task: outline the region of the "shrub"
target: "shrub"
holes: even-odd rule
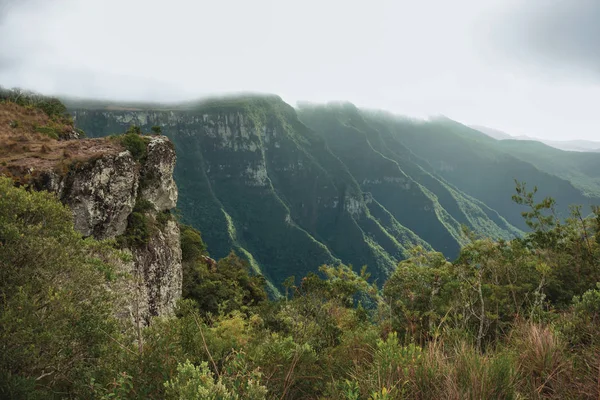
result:
[[[184,262],[183,269],[184,280],[183,291],[183,297],[194,300],[203,314],[212,314],[227,313],[237,310],[247,311],[249,307],[254,306],[266,300],[265,281],[263,277],[250,275],[249,264],[232,252],[226,257],[220,260],[215,265],[209,265],[202,259]],[[189,260],[191,248],[193,253],[198,254],[200,247],[194,246],[184,242],[186,256]],[[185,234],[185,236],[194,236]]]
[[[156,217],[156,221],[158,228],[163,229],[164,229],[169,221],[173,220],[173,218],[169,210],[165,210],[165,211],[158,213]]]
[[[182,253],[182,261],[186,262],[195,261],[199,259],[201,255],[206,255],[206,246],[203,241],[199,231],[188,225],[180,224],[180,237]]]
[[[142,135],[143,133],[140,127],[136,125],[132,125],[127,129],[126,134],[132,133],[133,134]]]
[[[132,155],[134,159],[138,161],[142,161],[146,157],[147,153],[147,148],[146,143],[142,137],[138,134],[129,132],[119,137],[120,142]]]
[[[41,133],[53,139],[58,139],[61,135],[61,131],[58,129],[52,126],[39,126],[35,128],[36,132]]]
[[[216,376],[209,370],[207,362],[202,362],[198,367],[186,360],[186,362],[177,366],[177,375],[171,380],[165,383],[167,398],[181,400],[194,400],[198,399],[215,400],[237,400],[241,399],[250,400],[261,400],[266,399],[267,389],[260,383],[261,375],[256,370],[249,373],[246,371],[238,371],[234,368],[230,368],[227,374],[223,374]]]

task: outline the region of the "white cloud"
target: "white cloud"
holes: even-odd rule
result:
[[[45,92],[91,97],[165,101],[180,100],[236,91],[275,92],[291,103],[300,100],[320,101],[347,100],[358,105],[412,115],[444,114],[464,122],[491,126],[512,133],[554,138],[597,138],[600,117],[592,107],[600,101],[599,82],[581,81],[569,74],[555,79],[507,61],[490,43],[491,30],[504,20],[496,13],[519,3],[515,0],[421,0],[344,0],[268,0],[172,1],[140,0],[31,0],[13,3],[0,22],[0,82],[6,86],[21,86]]]

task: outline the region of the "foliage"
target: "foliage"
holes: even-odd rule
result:
[[[0,101],[7,101],[15,103],[22,106],[38,108],[50,117],[57,117],[63,119],[67,119],[66,114],[67,110],[64,104],[59,99],[51,97],[44,96],[37,93],[23,90],[18,88],[6,89],[0,86]]]
[[[131,213],[128,217],[127,226],[125,232],[117,238],[118,243],[123,247],[140,247],[148,244],[151,238],[157,232],[157,222],[151,211],[154,211],[154,207],[152,203],[144,199],[137,199],[136,203]]]
[[[130,125],[125,134],[133,134],[142,135],[143,133],[141,127],[140,127],[136,125]]]
[[[255,306],[266,300],[265,284],[264,277],[250,274],[248,263],[233,253],[215,263],[202,257],[204,251],[203,244],[190,228],[186,228],[182,233],[183,241],[182,246],[184,275],[183,297],[194,300],[202,313],[217,315],[221,313],[229,313],[235,310],[247,311],[250,307]]]
[[[412,252],[413,256],[404,261],[400,262],[396,270],[385,284],[383,292],[386,304],[390,308],[389,312],[392,317],[393,328],[404,336],[408,336],[422,343],[427,340],[435,334],[442,319],[451,311],[450,300],[457,287],[450,282],[450,264],[441,253],[433,252],[426,252],[422,247],[417,247]]]
[[[180,237],[182,253],[182,261],[185,263],[199,261],[202,255],[207,255],[206,248],[199,231],[188,225],[180,224]]]
[[[145,141],[141,135],[141,130],[139,134],[137,131],[129,129],[128,132],[119,137],[120,142],[132,155],[134,159],[138,161],[142,161],[146,157],[147,153],[147,146]]]
[[[43,134],[53,139],[58,139],[62,136],[64,128],[64,126],[48,125],[44,126],[38,126],[35,131]]]
[[[524,184],[517,184],[516,202],[528,208],[524,216],[534,231],[511,241],[479,237],[465,228],[464,243],[457,258],[450,263],[441,253],[418,246],[409,251],[380,289],[363,267],[359,272],[345,264],[327,264],[297,280],[293,276],[284,281],[285,297],[268,300],[263,276],[255,275],[247,262],[233,253],[217,261],[209,258],[201,233],[190,226],[180,225],[183,266],[183,298],[174,316],[155,317],[149,326],[134,330],[113,320],[114,301],[106,284],[122,278],[114,268],[116,256],[107,244],[83,239],[73,231],[70,215],[52,196],[13,188],[9,180],[0,180],[0,338],[5,354],[0,355],[0,394],[7,398],[238,399],[425,399],[433,398],[472,399],[547,399],[598,398],[600,289],[599,280],[600,214],[597,207],[586,217],[581,208],[573,207],[571,217],[564,220],[554,217],[552,198],[539,202]],[[128,229],[131,240],[144,240],[158,222],[152,217],[153,205],[139,200],[133,213],[142,217]]]
[[[188,400],[195,400],[199,399],[208,400],[236,400],[240,399],[257,400],[266,399],[266,388],[260,385],[260,373],[254,372],[248,377],[233,376],[225,375],[218,376],[215,381],[214,374],[209,370],[207,362],[201,363],[199,367],[195,366],[187,360],[184,364],[180,364],[177,369],[177,374],[172,381],[165,382],[167,399]]]
[[[88,397],[87,381],[93,375],[99,382],[108,378],[97,370],[116,349],[109,337],[117,334],[112,296],[106,287],[107,279],[117,277],[110,263],[119,257],[113,250],[90,239],[83,240],[73,229],[71,212],[48,193],[27,192],[23,189],[13,188],[10,179],[0,178],[0,341],[2,349],[0,353],[0,398],[62,398],[61,393],[69,393],[74,397]]]

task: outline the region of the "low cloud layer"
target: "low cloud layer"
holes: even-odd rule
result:
[[[599,139],[600,116],[596,109],[600,101],[598,46],[594,46],[600,24],[598,0],[418,0],[327,0],[222,0],[218,1],[164,0],[0,0],[0,86],[18,86],[47,93],[86,97],[167,102],[242,91],[275,93],[292,104],[300,100],[319,102],[344,99],[361,106],[415,116],[442,114],[469,124],[486,125],[514,134],[559,139],[579,138]]]

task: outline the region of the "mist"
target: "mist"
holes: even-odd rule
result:
[[[349,101],[361,107],[376,108],[415,117],[443,114],[464,123],[491,127],[516,135],[526,135],[548,139],[599,139],[600,116],[596,109],[600,101],[599,7],[594,0],[558,1],[504,0],[409,1],[377,0],[368,2],[332,0],[326,1],[225,0],[217,2],[182,0],[163,1],[149,0],[52,0],[1,1],[0,6],[0,85],[17,86],[49,94],[130,101],[172,102],[237,92],[275,93],[291,104],[301,101]]]

